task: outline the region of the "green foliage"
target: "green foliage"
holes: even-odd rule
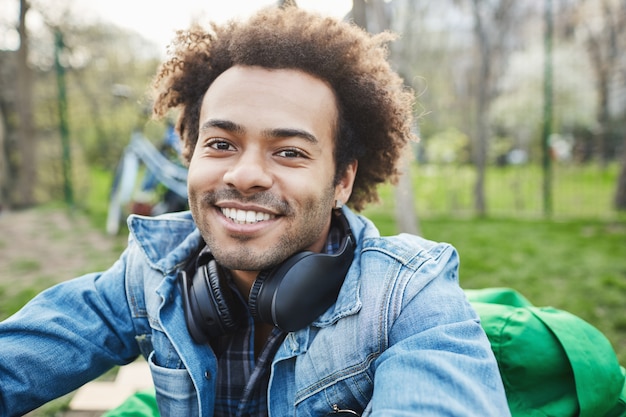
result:
[[[435,164],[452,164],[467,163],[469,160],[468,150],[469,146],[469,137],[457,129],[453,128],[448,128],[429,137],[424,142],[426,160],[430,163]]]
[[[114,167],[128,141],[133,130],[142,129],[148,117],[151,105],[148,93],[150,82],[155,73],[160,58],[155,46],[135,33],[107,24],[63,28],[65,47],[62,54],[67,90],[67,102],[71,141],[85,157],[87,162],[105,167]],[[56,132],[58,128],[58,100],[56,82],[57,75],[52,67],[42,64],[39,68],[35,89],[38,100],[35,114],[38,127],[43,131]]]
[[[95,167],[91,170],[90,180],[91,184],[88,196],[82,202],[82,207],[84,211],[90,219],[92,224],[100,230],[105,230],[108,207],[109,194],[113,183],[114,170]]]
[[[542,44],[538,43],[530,47],[516,51],[512,54],[508,68],[501,81],[502,87],[501,94],[496,98],[490,111],[491,119],[495,125],[505,128],[521,141],[529,134],[529,130],[535,129],[542,124],[542,97],[544,85],[544,71],[543,64],[545,51]],[[554,63],[555,71],[553,84],[555,109],[555,131],[559,132],[570,129],[574,126],[593,126],[596,103],[592,72],[584,50],[574,45],[564,42],[558,44],[554,52]]]

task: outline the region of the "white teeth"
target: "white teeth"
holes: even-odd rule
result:
[[[250,224],[271,219],[275,216],[268,213],[254,211],[240,210],[233,208],[221,208],[222,213],[236,223],[241,224]]]

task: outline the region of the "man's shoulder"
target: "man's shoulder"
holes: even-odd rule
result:
[[[434,241],[415,235],[404,233],[391,236],[370,237],[363,240],[362,251],[365,254],[372,252],[385,256],[405,265],[410,265],[417,262],[421,263],[425,260],[431,259],[432,260],[450,256],[456,252],[455,248],[448,243]]]
[[[427,259],[436,259],[454,257],[457,250],[449,243],[435,241],[416,235],[405,233],[388,236],[381,236],[377,227],[370,219],[360,214],[354,214],[348,210],[347,215],[354,233],[357,238],[361,257],[372,260],[396,262],[409,266],[416,263],[422,263]]]

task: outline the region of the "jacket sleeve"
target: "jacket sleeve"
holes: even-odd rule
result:
[[[127,303],[124,278],[126,267],[124,254],[107,272],[87,275],[54,286],[38,295],[15,314],[0,324],[0,417],[21,415],[49,401],[72,391],[116,365],[127,364],[137,357],[139,352],[130,311]]]
[[[388,314],[390,324],[388,347],[376,360],[373,397],[364,415],[383,416],[492,416],[502,417],[510,415],[503,386],[496,361],[487,338],[481,327],[478,316],[469,304],[457,281],[458,261],[456,251],[449,246],[434,257],[421,261],[416,269],[405,271],[404,277],[399,279],[394,290],[394,297],[398,302]]]

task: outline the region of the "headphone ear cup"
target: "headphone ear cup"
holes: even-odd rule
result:
[[[305,251],[294,254],[272,270],[260,272],[251,289],[248,301],[249,310],[255,319],[275,326],[284,331],[295,331],[303,328],[311,323],[335,302],[354,257],[355,243],[348,221],[339,210],[333,213],[333,220],[342,233],[343,237],[336,254],[328,254]]]
[[[279,289],[284,285],[285,281],[290,282],[299,281],[299,274],[290,273],[293,267],[299,264],[301,260],[313,254],[313,252],[305,251],[293,255],[277,267],[273,269],[260,272],[252,286],[248,301],[248,306],[251,313],[255,319],[278,327],[284,330],[296,330],[291,328],[286,329],[281,326],[282,319],[276,316],[276,296]],[[299,304],[301,300],[296,301],[288,294],[284,294],[285,297]],[[309,322],[308,317],[304,321]],[[309,320],[312,321],[314,317]]]
[[[199,327],[200,325],[198,302],[195,291],[193,289],[193,277],[190,281],[187,271],[185,270],[178,273],[181,286],[183,306],[187,328],[191,336],[194,341],[201,344],[208,343],[208,339],[203,330]]]
[[[208,343],[211,339],[233,331],[238,327],[241,320],[241,309],[236,308],[234,297],[232,292],[228,286],[226,276],[213,258],[198,268],[190,283],[186,273],[182,272],[183,284],[183,297],[186,321],[188,329],[193,339],[198,343]]]
[[[212,336],[219,336],[233,331],[238,327],[241,318],[236,307],[233,294],[229,287],[225,274],[215,260],[211,259],[206,265],[207,272],[205,275],[206,285],[202,286],[209,289],[212,297],[212,305],[216,307],[207,311],[211,312],[216,311],[217,313],[211,321],[217,323],[219,328],[207,327],[207,332]]]
[[[255,320],[265,321],[261,316],[259,309],[259,294],[262,289],[263,285],[266,280],[270,275],[270,271],[261,271],[258,275],[254,282],[249,294],[248,301],[248,306],[250,313]]]

